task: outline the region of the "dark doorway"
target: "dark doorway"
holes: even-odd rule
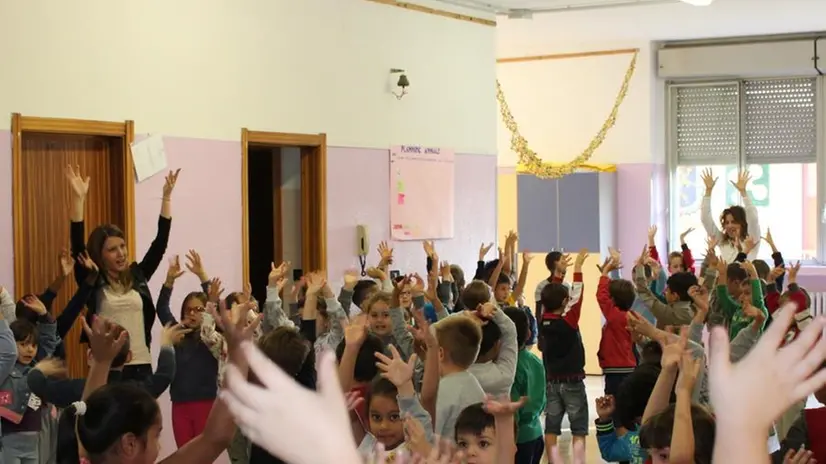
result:
[[[274,172],[280,163],[277,150],[272,147],[262,147],[250,146],[248,152],[248,168],[247,177],[249,198],[247,216],[249,220],[249,246],[250,250],[248,274],[254,297],[260,302],[266,301],[267,282],[272,262],[277,261],[275,245],[276,233],[275,227],[276,219],[275,205],[281,200],[276,197],[280,180],[276,184]]]

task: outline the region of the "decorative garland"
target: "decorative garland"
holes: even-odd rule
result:
[[[534,151],[529,148],[527,140],[522,136],[507,103],[499,81],[497,79],[497,90],[496,97],[500,107],[500,112],[505,126],[511,133],[511,149],[518,154],[519,162],[519,171],[529,173],[541,178],[558,178],[571,174],[579,169],[588,168],[596,171],[595,166],[587,164],[594,153],[602,144],[609,130],[615,125],[618,112],[628,92],[630,81],[635,72],[638,52],[634,52],[622,84],[610,113],[599,131],[584,151],[570,162],[562,164],[557,164],[545,162]]]

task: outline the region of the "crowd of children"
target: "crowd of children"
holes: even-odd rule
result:
[[[711,217],[709,197],[717,179],[704,172],[703,224],[710,239],[698,273],[683,232],[680,248],[661,263],[651,227],[646,248],[635,258],[630,280],[621,279],[622,255],[614,248],[600,265],[595,297],[604,320],[597,358],[604,375],[604,396],[589,399],[585,383],[585,349],[580,331],[587,249],[573,256],[552,250],[544,259],[549,275],[535,289],[535,306],[526,305],[524,295],[531,255],[525,253],[516,272],[517,234],[509,233],[497,259],[485,261],[492,245],[482,245],[474,278],[466,284],[462,268],[440,260],[434,242],[423,242],[428,275],[408,274],[392,279],[393,248],[382,242],[378,262],[365,279],[348,270],[337,296],[323,270],[310,271],[297,282],[288,282],[289,263],[272,264],[264,303],[254,300],[251,288],[225,295],[220,278],[210,277],[197,250],[188,250],[183,268],[179,256],[171,256],[163,285],[155,298],[147,283],[164,261],[171,229],[171,198],[179,172],[166,175],[157,236],[140,262],[128,262],[125,234],[115,225],[96,226],[87,237],[83,217],[90,181],[70,165],[65,173],[72,192],[70,251],[61,254],[59,276],[44,293],[23,295],[16,301],[0,287],[0,464],[86,463],[97,464],[155,463],[160,453],[161,414],[156,398],[169,389],[176,450],[160,461],[167,464],[209,463],[226,451],[234,464],[364,462],[503,464],[586,463],[586,438],[594,429],[602,460],[633,463],[826,463],[826,409],[802,409],[809,394],[826,401],[824,318],[811,316],[809,295],[797,282],[799,263],[787,267],[768,229],[762,239],[756,212],[746,192],[749,178],[744,172],[735,183],[746,205],[726,208],[717,224]],[[79,318],[90,369],[85,379],[66,379],[64,336]],[[187,271],[199,277],[201,288],[186,292],[179,313],[169,305],[176,280]],[[50,306],[65,279],[73,273],[79,289],[56,318]],[[163,326],[156,368],[152,369],[151,338],[156,316]],[[558,443],[566,415],[572,436],[571,457],[563,456]],[[772,266],[755,258],[762,240],[772,249]],[[704,328],[711,328],[711,347],[703,347]],[[598,417],[588,416],[592,401]]]

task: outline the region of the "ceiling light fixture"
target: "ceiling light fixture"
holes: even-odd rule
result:
[[[683,1],[683,2],[693,6],[708,6],[712,4],[714,0],[680,0]]]

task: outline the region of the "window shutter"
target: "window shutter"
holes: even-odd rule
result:
[[[673,120],[673,147],[676,151],[677,160],[680,165],[715,164],[738,164],[740,139],[739,106],[739,83],[733,82],[696,85],[675,85],[671,87],[671,108]]]
[[[743,119],[744,125],[744,143],[745,163],[753,164],[816,162],[817,152],[817,143],[816,78],[795,78],[786,79],[746,80],[743,85],[744,97]]]

